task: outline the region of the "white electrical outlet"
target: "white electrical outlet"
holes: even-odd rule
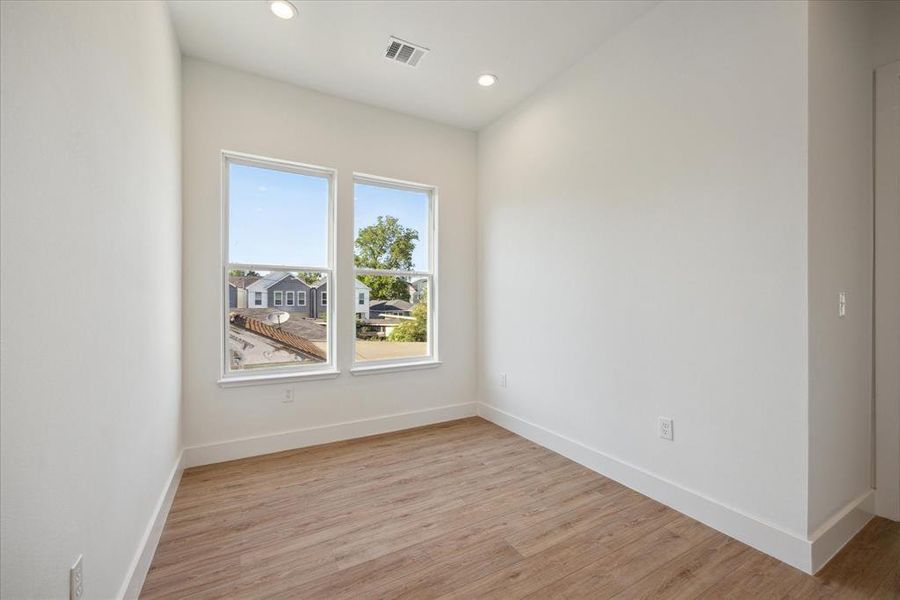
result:
[[[498,382],[500,387],[505,388],[507,387],[507,374],[505,373],[500,373]]]
[[[294,391],[292,387],[289,387],[284,390],[282,398],[282,403],[292,403],[294,400]]]
[[[846,310],[847,306],[846,299],[846,292],[839,292],[839,298],[838,317],[842,317],[846,316]]]
[[[70,583],[69,600],[82,600],[84,593],[84,586],[82,564],[83,555],[79,555],[76,561],[70,569]]]
[[[664,417],[659,417],[659,437],[666,440],[673,441],[674,437],[673,426],[673,419]]]

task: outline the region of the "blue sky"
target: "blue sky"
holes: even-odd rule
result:
[[[327,211],[328,180],[324,178],[231,163],[229,170],[229,261],[233,263],[323,266],[327,263],[326,233],[328,220]],[[375,222],[378,216],[390,215],[398,218],[402,225],[419,231],[419,240],[413,255],[414,270],[427,269],[426,243],[428,195],[423,192],[387,188],[363,184],[355,184],[355,232]]]
[[[326,239],[328,220],[327,210],[328,178],[304,175],[231,163],[229,186],[229,262],[236,263],[316,266],[324,266],[328,263]]]

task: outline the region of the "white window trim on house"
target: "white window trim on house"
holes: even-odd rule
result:
[[[354,184],[360,184],[399,189],[399,190],[425,192],[428,196],[428,218],[425,235],[427,243],[426,253],[428,270],[422,271],[400,271],[376,269],[354,268],[354,278],[360,275],[375,275],[405,277],[410,279],[425,278],[427,282],[428,298],[428,312],[427,335],[428,353],[424,356],[383,360],[357,361],[355,350],[351,369],[352,375],[365,375],[434,367],[441,365],[438,350],[438,306],[439,302],[438,285],[438,190],[435,186],[358,173],[354,173]]]
[[[222,179],[221,246],[220,251],[223,285],[219,304],[221,308],[220,347],[220,371],[219,384],[225,387],[274,383],[296,380],[333,378],[340,374],[336,367],[338,316],[331,306],[326,307],[327,323],[327,361],[323,363],[292,366],[254,369],[252,374],[240,371],[231,371],[229,367],[228,340],[228,318],[229,311],[228,282],[228,273],[233,270],[304,272],[314,272],[325,278],[327,286],[334,291],[337,285],[334,268],[336,252],[336,195],[335,190],[336,170],[329,168],[229,151],[221,151]],[[327,257],[325,265],[273,265],[230,263],[229,258],[229,167],[232,163],[311,176],[325,177],[328,182],[327,214],[328,218],[326,235]],[[262,306],[255,302],[255,293],[253,306]]]
[[[320,305],[323,306],[327,306],[327,293],[328,292],[324,291],[320,293]]]
[[[254,292],[254,306],[262,306],[264,301],[263,292]]]
[[[302,290],[298,290],[296,293],[296,306],[300,307],[304,307],[307,305],[306,300],[306,291]]]
[[[284,306],[284,296],[282,290],[276,290],[273,294],[273,306]]]
[[[358,300],[357,302],[359,306],[364,306],[365,304],[365,292],[359,292],[358,295]]]
[[[289,290],[285,292],[285,305],[291,307],[295,306],[295,295],[293,290]]]

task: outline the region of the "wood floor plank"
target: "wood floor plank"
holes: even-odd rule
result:
[[[428,566],[394,579],[381,587],[372,585],[372,580],[368,579],[367,589],[371,590],[375,596],[391,598],[400,597],[433,598],[448,593],[464,584],[512,564],[499,565],[495,563],[489,568],[477,559],[469,566],[461,571],[462,576],[448,579],[448,574],[453,574],[461,568],[460,557],[463,557],[463,564],[470,564],[481,547],[499,544],[515,550],[508,542],[508,535],[524,529],[547,530],[553,528],[553,522],[560,515],[600,510],[621,494],[619,489],[605,490],[599,489],[595,481],[589,487],[575,487],[575,494],[570,490],[563,490],[554,494],[543,493],[536,496],[534,501],[521,509],[501,516],[484,520],[455,534],[416,547],[408,548],[404,552],[427,552],[432,560]],[[519,560],[523,557],[516,551]]]
[[[790,591],[808,576],[795,568],[758,551],[736,569],[729,572],[697,597],[703,600],[737,600],[757,597],[761,598],[782,599],[790,597]]]
[[[558,545],[524,558],[520,563],[473,582],[444,597],[462,600],[466,598],[521,598],[552,585],[568,575],[594,562],[599,558],[615,552],[679,517],[678,513],[645,497],[636,504],[621,511],[607,514],[606,519],[591,529],[572,536]]]
[[[655,528],[615,551],[602,554],[599,558],[561,579],[534,592],[526,597],[531,599],[550,598],[609,598],[624,590],[665,564],[703,541],[720,535],[702,524],[668,510],[676,518],[662,527]]]
[[[900,559],[896,565],[876,588],[872,595],[872,600],[897,600],[900,596]]]
[[[642,600],[652,598],[670,598],[674,600],[695,598],[729,572],[751,556],[755,551],[743,544],[722,534],[716,533],[687,551],[674,558],[614,596],[618,600]]]
[[[208,600],[222,598],[360,599],[603,598],[900,598],[900,524],[875,519],[815,578],[804,574],[533,443],[476,417],[437,425],[190,469],[183,476],[140,597],[146,599]]]

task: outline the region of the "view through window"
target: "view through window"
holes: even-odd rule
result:
[[[354,242],[356,327],[355,362],[373,365],[421,361],[433,357],[434,289],[434,251],[433,247],[434,215],[433,191],[428,188],[395,184],[358,177],[354,189],[355,238]]]
[[[319,369],[332,362],[327,297],[327,290],[333,274],[330,252],[331,173],[288,163],[226,155],[227,181],[225,198],[227,210],[225,273],[225,375],[311,370]]]

